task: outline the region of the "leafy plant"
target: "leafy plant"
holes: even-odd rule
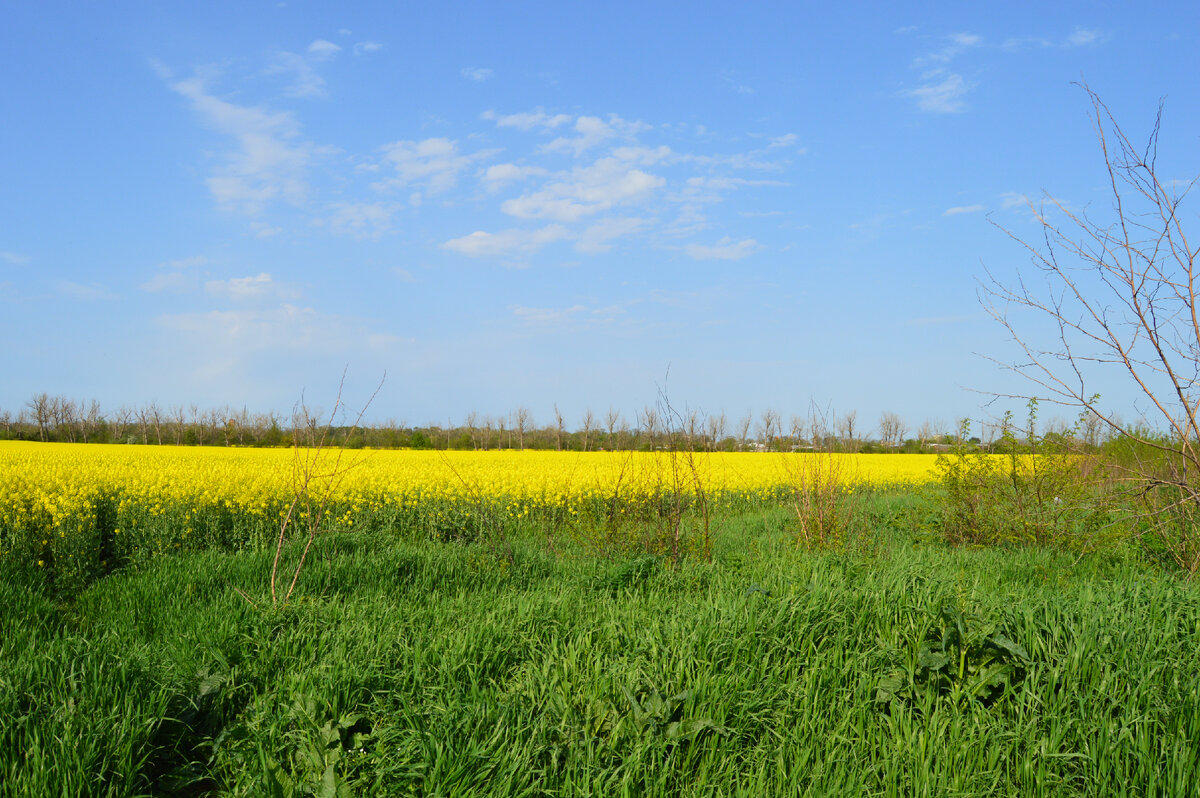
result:
[[[237,724],[218,738],[216,745],[233,749],[229,760],[250,771],[257,764],[261,783],[255,787],[273,798],[293,798],[297,796],[319,796],[323,798],[346,798],[353,793],[345,771],[355,753],[361,753],[371,740],[372,732],[366,719],[360,713],[348,713],[335,718],[310,695],[296,693],[281,713],[270,713],[271,733],[265,734],[253,722]],[[270,738],[280,739],[282,744],[273,746],[265,742]]]
[[[877,706],[890,706],[894,701],[911,702],[922,694],[965,696],[990,706],[1023,680],[1030,658],[1026,649],[995,628],[982,625],[953,604],[946,603],[933,620],[906,667],[892,673],[880,681],[876,691],[875,702]]]
[[[707,732],[723,734],[728,731],[709,718],[683,719],[683,709],[691,694],[687,691],[666,698],[656,689],[652,687],[635,695],[627,689],[623,691],[631,707],[629,716],[634,726],[641,734],[659,737],[671,743],[677,743],[693,740]]]
[[[939,455],[935,466],[942,488],[941,532],[949,543],[989,545],[1015,543],[1061,546],[1074,549],[1090,549],[1102,542],[1111,543],[1100,533],[1112,523],[1104,504],[1104,469],[1099,461],[1073,449],[1069,442],[1075,439],[1075,429],[1066,435],[1037,433],[1038,401],[1029,400],[1025,429],[1017,430],[1011,412],[1004,415],[1000,440],[994,445],[1003,455],[989,454],[967,443],[971,426],[965,420],[959,430],[958,442],[950,453]]]

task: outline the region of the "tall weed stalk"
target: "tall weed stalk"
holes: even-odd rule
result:
[[[331,439],[334,422],[340,412],[344,411],[343,393],[345,377],[344,371],[334,404],[325,423],[320,426],[301,398],[295,414],[302,423],[293,423],[293,496],[281,520],[269,582],[272,607],[287,605],[295,591],[299,578],[316,537],[322,530],[332,500],[338,488],[353,465],[344,463],[345,444],[333,445]],[[280,573],[286,544],[291,539],[303,539],[303,548],[287,582],[286,590],[282,586],[287,573]],[[363,416],[382,388],[382,380],[358,414],[343,441],[349,438],[359,429]]]

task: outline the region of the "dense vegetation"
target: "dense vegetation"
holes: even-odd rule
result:
[[[1200,586],[1159,567],[1135,538],[1082,549],[1061,538],[992,540],[992,545],[946,545],[954,517],[945,488],[843,492],[842,530],[818,526],[802,505],[734,509],[712,517],[709,557],[694,545],[674,558],[650,516],[642,519],[645,545],[604,548],[603,540],[568,535],[548,549],[543,527],[512,522],[492,536],[437,541],[413,528],[318,534],[292,600],[276,606],[268,593],[274,553],[268,548],[198,550],[147,559],[65,593],[35,571],[0,560],[0,791],[7,795],[1190,795],[1200,777],[1200,687],[1192,661],[1200,645]],[[293,563],[304,540],[289,541],[285,555]]]

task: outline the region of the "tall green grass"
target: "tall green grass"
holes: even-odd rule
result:
[[[1079,557],[1040,548],[953,549],[914,543],[888,528],[913,508],[881,502],[872,514],[879,544],[832,553],[798,551],[788,515],[767,510],[716,524],[713,563],[646,555],[597,557],[574,545],[551,555],[536,539],[516,540],[501,556],[489,545],[416,540],[383,533],[324,535],[302,576],[297,600],[282,610],[268,608],[269,552],[183,552],[97,581],[68,602],[53,602],[28,574],[0,580],[0,794],[13,796],[257,795],[940,795],[1193,795],[1200,780],[1200,587],[1108,555]],[[992,665],[1007,667],[997,691],[977,692],[971,679]],[[984,663],[982,641],[1003,638],[1022,653]],[[937,667],[941,650],[954,654],[955,663]]]

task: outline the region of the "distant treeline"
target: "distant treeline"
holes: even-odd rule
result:
[[[498,417],[470,413],[461,425],[410,426],[394,421],[356,426],[327,424],[319,414],[301,406],[289,416],[232,409],[202,409],[195,405],[163,407],[156,403],[105,412],[96,400],[82,402],[43,393],[35,395],[19,411],[0,410],[0,440],[193,446],[279,447],[311,442],[325,434],[326,444],[354,448],[399,448],[476,450],[521,449],[575,451],[689,449],[708,451],[833,451],[867,453],[911,453],[943,451],[962,444],[981,450],[998,451],[1014,439],[1012,429],[1006,437],[1003,424],[976,424],[977,435],[960,420],[951,432],[944,423],[926,421],[914,430],[894,413],[882,413],[876,428],[864,430],[853,411],[835,418],[818,412],[791,416],[787,425],[779,412],[768,410],[730,422],[725,415],[679,414],[669,407],[647,406],[631,420],[613,409],[599,416],[587,410],[577,423],[569,424],[556,407],[552,424],[537,424],[526,407]],[[1037,435],[1037,440],[1095,448],[1103,443],[1102,430],[1096,425],[1069,428],[1059,423]]]

